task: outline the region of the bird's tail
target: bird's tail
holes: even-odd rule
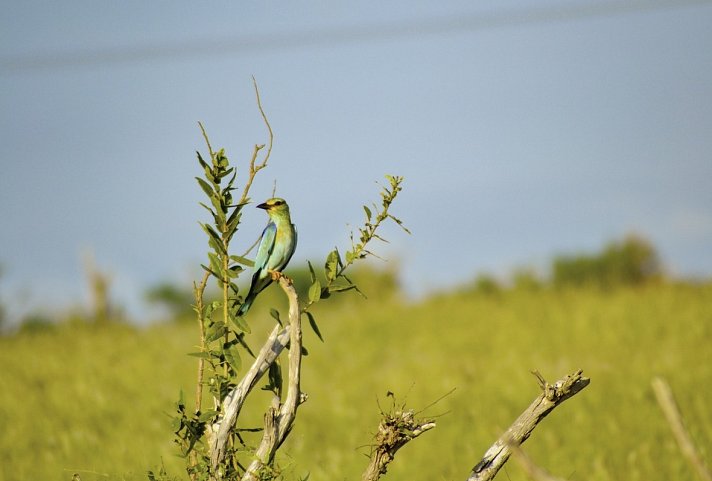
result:
[[[245,299],[243,303],[240,307],[237,312],[237,316],[240,317],[245,315],[248,311],[253,303],[256,296],[251,293],[245,298]]]

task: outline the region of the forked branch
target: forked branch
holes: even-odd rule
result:
[[[247,396],[289,343],[289,382],[285,403],[270,407],[265,416],[265,429],[263,439],[256,453],[256,459],[251,463],[243,477],[244,480],[257,479],[256,475],[262,467],[270,464],[278,447],[282,444],[292,426],[298,405],[307,397],[301,393],[299,387],[301,371],[301,353],[302,339],[299,306],[297,295],[291,280],[281,274],[279,282],[289,300],[289,324],[285,327],[275,326],[249,369],[239,383],[224,399],[221,408],[223,414],[219,421],[212,425],[210,439],[211,465],[216,477],[220,477],[218,470],[225,456],[227,442]]]
[[[580,370],[551,385],[546,382],[538,372],[534,372],[539,382],[542,392],[495,443],[487,450],[481,461],[476,464],[468,477],[468,481],[481,481],[493,479],[499,470],[508,460],[512,452],[512,445],[518,446],[526,440],[540,421],[544,419],[551,411],[567,399],[578,393],[590,383],[590,379],[583,376]]]
[[[272,406],[266,412],[263,438],[255,454],[255,458],[248,467],[241,481],[255,481],[259,479],[261,470],[268,467],[272,464],[276,452],[288,435],[292,428],[298,406],[306,400],[306,396],[300,392],[300,384],[302,348],[302,336],[299,305],[296,291],[290,279],[280,274],[280,285],[289,299],[289,372],[288,389],[284,403],[280,404],[276,395]]]

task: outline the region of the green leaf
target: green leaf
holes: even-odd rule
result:
[[[310,272],[310,276],[311,282],[315,282],[317,278],[313,267],[310,261],[307,261],[309,270]]]
[[[225,210],[220,199],[217,195],[210,196],[210,200],[212,204],[216,211],[217,216],[218,215],[224,215],[224,210]]]
[[[228,232],[231,232],[235,230],[239,221],[241,217],[241,206],[238,205],[233,211],[229,217],[226,223]]]
[[[223,350],[223,354],[225,359],[235,372],[237,372],[241,369],[242,363],[241,358],[237,349],[231,347],[227,347],[229,348]]]
[[[321,286],[319,280],[315,279],[309,289],[308,294],[309,301],[312,303],[316,303],[320,299],[321,293]]]
[[[205,351],[201,352],[197,352],[189,353],[186,355],[190,356],[205,359],[209,359],[211,356],[212,355],[208,352]]]
[[[203,423],[207,422],[211,420],[217,415],[217,411],[213,410],[207,410],[205,411],[200,413],[198,420],[199,422]]]
[[[218,234],[209,224],[203,223],[199,223],[203,229],[216,244],[218,247],[218,249],[214,249],[221,251],[226,254],[222,245],[222,242]]]
[[[315,333],[322,342],[324,342],[324,340],[317,325],[313,315],[309,312],[306,312],[310,326]]]
[[[238,277],[240,272],[245,269],[240,266],[236,264],[231,266],[228,269],[228,277],[230,278],[234,278]]]
[[[215,193],[212,187],[207,182],[202,179],[198,177],[195,177],[199,184],[202,189],[208,197],[212,197],[216,194]]]
[[[329,287],[329,291],[332,292],[344,292],[350,290],[356,289],[356,285],[354,284],[351,284],[347,285],[333,285]]]
[[[338,259],[338,253],[335,249],[328,254],[325,264],[325,274],[327,282],[333,281],[335,278],[337,273],[339,260]]]
[[[227,331],[226,325],[222,321],[218,321],[214,325],[210,327],[206,333],[206,342],[212,342],[224,336]]]
[[[390,214],[388,214],[389,219],[390,218],[400,226],[406,233],[411,234],[410,230],[406,228],[401,220]]]
[[[281,327],[282,323],[280,317],[279,311],[277,309],[271,308],[270,309],[270,314],[279,324]]]
[[[221,261],[218,257],[214,252],[208,252],[208,255],[210,263],[211,270],[217,273],[221,273],[222,269],[221,265]]]
[[[209,273],[219,280],[221,277],[221,275],[220,274],[215,272],[209,267],[203,264],[201,264],[201,267]]]
[[[249,267],[253,267],[254,266],[254,262],[244,257],[236,255],[230,255],[230,259],[241,264]]]
[[[231,319],[234,325],[241,331],[247,333],[251,333],[251,329],[242,316],[237,316],[236,313],[240,306],[236,305],[232,317],[231,315]]]
[[[201,152],[196,151],[197,157],[200,164],[204,169],[210,169],[210,166],[205,162],[200,153]]]
[[[370,209],[365,205],[364,204],[363,208],[366,214],[367,219],[370,223],[372,217],[372,213]]]

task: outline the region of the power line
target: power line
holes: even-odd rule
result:
[[[70,68],[153,60],[228,55],[272,51],[281,51],[314,47],[325,47],[356,43],[372,43],[392,40],[487,30],[499,28],[551,23],[601,17],[610,17],[657,10],[706,5],[712,4],[712,0],[633,0],[629,1],[608,1],[585,4],[563,5],[456,16],[444,18],[425,19],[420,21],[344,28],[332,28],[310,31],[229,37],[216,39],[147,45],[110,47],[101,49],[0,57],[0,66],[3,73],[55,70]]]

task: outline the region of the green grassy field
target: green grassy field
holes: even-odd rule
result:
[[[694,439],[709,464],[712,457],[712,286],[662,285],[635,289],[622,288],[608,293],[591,290],[508,291],[488,296],[464,292],[437,296],[416,304],[393,299],[364,301],[356,297],[314,310],[326,342],[322,344],[307,327],[304,341],[311,354],[305,359],[302,387],[309,395],[280,459],[292,479],[310,472],[312,480],[357,480],[366,464],[365,452],[379,419],[377,400],[384,408],[390,403],[385,393],[392,391],[411,408],[421,409],[452,389],[456,391],[423,414],[437,417],[438,426],[400,451],[386,480],[463,480],[486,449],[540,391],[530,371],[537,368],[551,382],[579,368],[592,380],[589,387],[560,407],[541,423],[524,447],[537,463],[566,480],[693,480],[696,476],[681,455],[657,406],[649,381],[658,374],[669,380]],[[0,480],[70,480],[76,471],[83,481],[146,479],[146,471],[164,463],[169,473],[183,480],[183,460],[175,455],[169,417],[180,388],[192,399],[196,359],[186,356],[197,342],[197,329],[190,323],[136,329],[121,325],[101,328],[63,326],[53,330],[0,338]],[[509,463],[498,479],[526,479],[515,463]],[[258,424],[262,398],[257,398],[247,413]],[[251,317],[269,317],[257,305]]]

